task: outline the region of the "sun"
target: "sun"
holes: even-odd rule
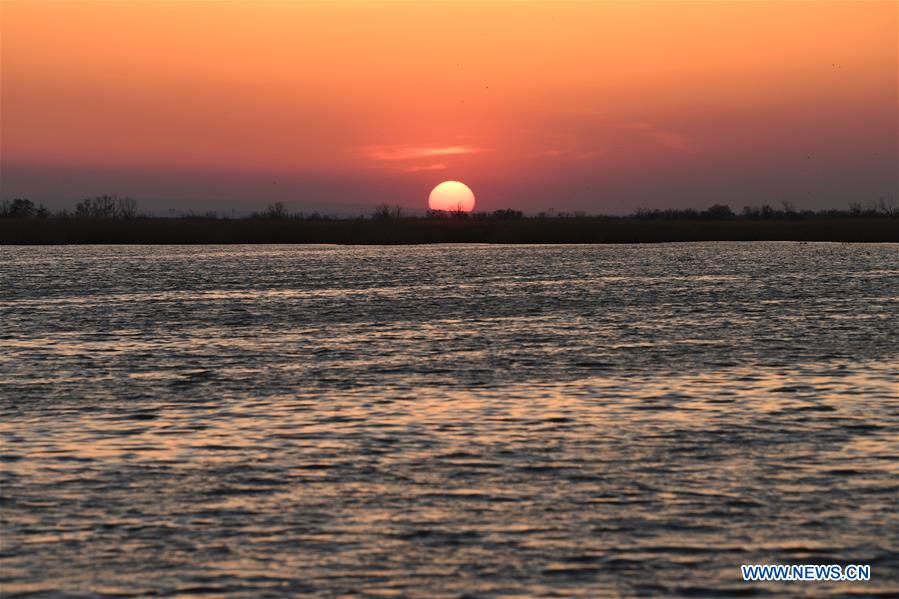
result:
[[[458,181],[444,181],[436,186],[430,193],[428,201],[429,209],[434,210],[457,212],[472,212],[475,206],[475,197],[471,189],[466,185]]]

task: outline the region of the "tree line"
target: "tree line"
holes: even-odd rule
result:
[[[828,218],[899,218],[899,203],[890,195],[863,206],[861,202],[851,202],[847,210],[798,210],[789,202],[783,202],[778,209],[765,203],[757,206],[744,206],[740,213],[736,213],[727,204],[715,204],[705,209],[652,209],[640,208],[628,216],[589,215],[584,212],[557,212],[551,209],[527,217],[522,211],[509,208],[485,212],[475,212],[428,210],[424,219],[491,220],[509,220],[584,219],[595,218],[649,220],[800,220]],[[27,198],[17,198],[0,202],[0,218],[21,219],[69,218],[82,219],[115,219],[124,220],[153,217],[139,213],[137,201],[132,198],[113,195],[101,195],[80,200],[71,212],[64,210],[53,213],[42,204],[37,204]],[[269,220],[293,219],[306,221],[366,219],[365,215],[353,217],[338,217],[318,213],[291,212],[282,202],[269,203],[265,210],[254,212],[243,218]],[[420,217],[408,215],[402,206],[385,204],[377,205],[367,218],[376,221],[407,219]],[[216,212],[198,214],[191,211],[171,214],[172,218],[213,220],[233,218]]]
[[[779,209],[768,204],[745,206],[739,214],[734,212],[728,205],[716,204],[704,210],[686,209],[639,209],[630,217],[643,220],[729,220],[736,219],[759,220],[791,220],[821,218],[844,218],[848,217],[859,218],[886,217],[895,218],[899,217],[899,206],[890,195],[864,206],[861,202],[850,202],[848,210],[827,209],[815,211],[811,210],[798,210],[791,202],[783,201]]]
[[[110,195],[102,195],[94,197],[86,198],[76,203],[75,209],[71,213],[65,210],[53,214],[42,204],[36,204],[28,198],[17,198],[0,202],[0,218],[62,218],[71,217],[75,218],[130,219],[138,217],[137,202],[133,198]]]

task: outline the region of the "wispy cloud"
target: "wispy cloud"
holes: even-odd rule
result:
[[[396,161],[409,160],[430,157],[469,154],[487,151],[483,148],[468,145],[432,146],[398,145],[390,146],[372,146],[364,148],[363,153],[370,158],[379,161]]]
[[[533,157],[558,157],[565,153],[565,151],[557,148],[551,148],[549,149],[541,150],[529,153],[528,156]]]
[[[596,148],[598,149],[589,150],[578,153],[572,156],[572,160],[583,161],[590,160],[607,155],[609,153],[603,148]]]
[[[425,171],[442,170],[447,169],[446,165],[439,163],[434,164],[426,165],[415,165],[407,167],[401,170],[409,173]]]
[[[582,161],[589,160],[606,155],[607,151],[603,148],[582,148],[575,144],[571,144],[568,148],[553,148],[532,152],[528,156],[535,158],[556,158],[561,160],[574,161]]]
[[[548,142],[549,148],[541,152],[534,152],[532,156],[565,158],[575,160],[584,160],[605,154],[611,146],[620,146],[629,137],[642,144],[650,144],[685,154],[698,154],[702,149],[695,139],[653,121],[639,119],[618,121],[613,119],[606,113],[588,110],[563,110],[550,112],[550,122],[554,123],[556,132],[554,139]],[[597,148],[597,143],[604,145]]]
[[[663,146],[675,150],[688,153],[695,153],[697,149],[692,141],[687,137],[658,127],[650,123],[642,122],[627,122],[618,124],[619,127],[643,132],[648,136]]]

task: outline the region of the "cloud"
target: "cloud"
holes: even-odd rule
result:
[[[604,156],[608,153],[605,148],[595,147],[582,147],[573,142],[570,147],[562,148],[551,148],[530,153],[526,155],[533,158],[547,158],[571,161],[581,161],[590,160]]]
[[[370,158],[379,161],[393,161],[410,160],[428,157],[470,154],[486,151],[485,149],[469,145],[433,146],[394,145],[390,146],[373,146],[364,148],[363,153]]]
[[[550,118],[557,132],[553,140],[549,142],[549,148],[541,152],[533,152],[532,156],[567,158],[573,160],[584,160],[605,154],[608,147],[596,146],[597,140],[603,140],[604,145],[620,145],[622,132],[634,132],[633,137],[641,141],[657,145],[663,148],[687,154],[695,154],[701,150],[694,139],[647,120],[637,120],[619,121],[613,120],[606,114],[598,111],[578,110],[550,111]]]
[[[596,149],[590,150],[578,153],[572,156],[571,159],[579,161],[590,160],[603,156],[607,155],[608,151],[603,148],[598,148]]]
[[[691,140],[685,136],[662,129],[650,123],[642,122],[630,122],[626,123],[618,123],[618,127],[644,132],[648,136],[666,148],[688,153],[695,153],[697,149]]]
[[[409,173],[425,171],[442,170],[447,169],[446,165],[440,163],[435,164],[425,165],[414,165],[403,169],[404,172],[409,172]]]
[[[562,155],[565,151],[560,149],[553,148],[532,152],[527,155],[533,157],[558,157]]]

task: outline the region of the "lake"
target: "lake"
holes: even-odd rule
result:
[[[555,246],[444,245],[404,247],[272,246],[78,246],[0,247],[0,586],[6,595],[398,596],[509,597],[828,595],[899,593],[899,245],[778,242]],[[751,563],[871,564],[870,582],[744,583],[739,565]]]

